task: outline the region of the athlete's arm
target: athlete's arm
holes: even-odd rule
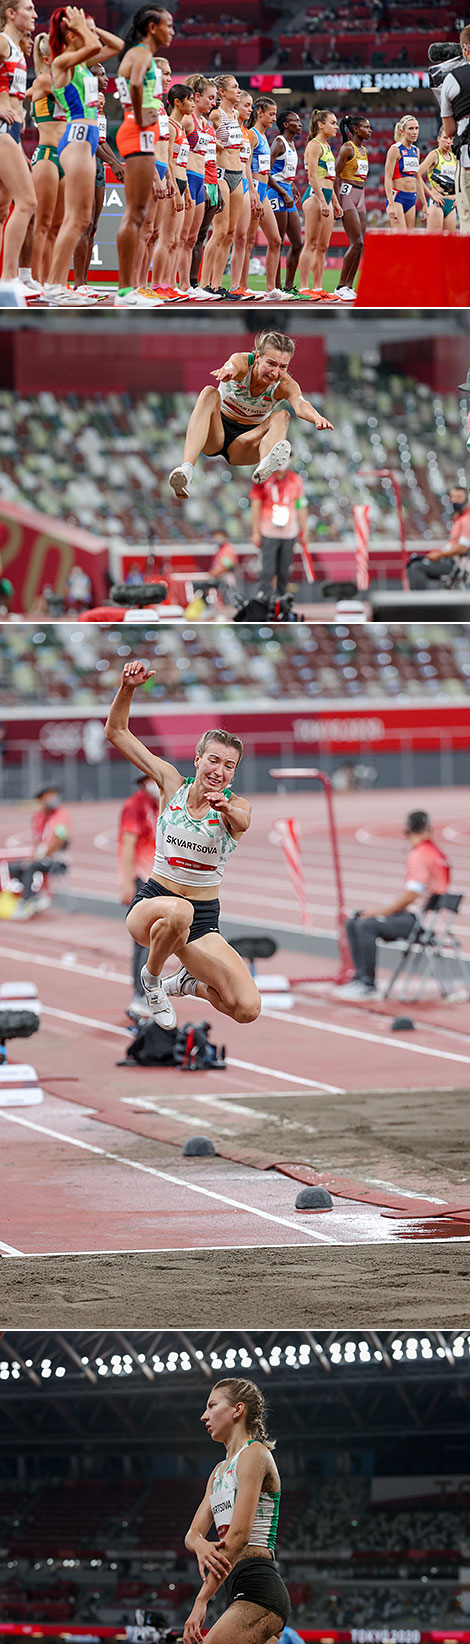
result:
[[[399,152],[398,145],[394,143],[388,150],[385,163],[384,186],[387,199],[387,208],[397,216],[397,209],[393,200],[393,175],[397,158]]]
[[[321,143],[316,139],[311,139],[307,145],[305,152],[305,162],[309,185],[317,197],[322,207],[325,203],[318,171],[318,162],[321,151]]]
[[[99,61],[103,61],[116,55],[121,52],[124,42],[122,38],[114,35],[108,31],[104,30],[95,23],[94,25],[95,31],[101,44],[105,49],[100,53]]]
[[[110,166],[117,181],[123,182],[125,173],[122,161],[119,161],[107,140],[103,140],[98,144],[97,154]]]
[[[427,217],[427,200],[423,180],[419,171],[416,175],[416,184],[418,197],[421,203],[423,220]]]
[[[222,1580],[229,1572],[231,1567],[228,1555],[219,1549],[217,1541],[207,1541],[207,1533],[213,1523],[213,1518],[210,1498],[214,1476],[216,1469],[214,1468],[209,1478],[204,1497],[196,1512],[185,1538],[185,1546],[196,1555],[201,1579],[205,1580],[207,1570],[212,1571]]]
[[[342,173],[345,165],[350,158],[352,158],[354,150],[351,140],[349,140],[341,146],[336,162],[335,171],[336,181],[341,183]]]
[[[122,671],[121,684],[112,704],[105,727],[105,736],[134,765],[155,780],[161,792],[170,797],[181,784],[182,777],[175,767],[151,753],[140,740],[131,733],[128,727],[128,718],[134,690],[152,676],[153,670],[147,671],[143,662],[127,663]]]
[[[299,385],[289,375],[282,378],[274,397],[276,399],[288,401],[297,416],[302,420],[312,423],[318,429],[333,429],[333,425],[312,406],[303,396]]]
[[[218,811],[227,830],[236,842],[249,827],[251,823],[252,809],[248,801],[231,793],[230,798],[222,792],[214,794],[210,790],[205,796],[213,808]]]
[[[240,1559],[249,1543],[256,1511],[266,1472],[266,1453],[261,1443],[253,1444],[239,1456],[237,1467],[238,1477],[238,1488],[232,1520],[226,1534],[219,1543],[230,1559],[231,1568]],[[204,1581],[184,1630],[184,1644],[202,1644],[202,1633],[208,1601],[220,1587],[227,1576],[218,1577],[211,1571]]]
[[[66,19],[68,26],[82,38],[82,46],[74,50],[67,48],[53,60],[53,84],[61,88],[66,84],[69,71],[82,62],[88,61],[97,54],[97,42],[96,31],[88,25],[84,11],[78,8],[71,6],[66,9]]]
[[[291,207],[291,201],[289,195],[280,179],[270,170],[268,176],[268,186],[273,188],[277,193],[288,209]],[[275,138],[271,148],[271,166],[276,158],[278,158],[283,152],[283,145],[279,136]]]
[[[240,354],[235,352],[223,366],[211,372],[215,379],[219,382],[231,380],[239,375],[244,376],[248,369],[248,353]]]
[[[252,498],[251,507],[252,540],[255,547],[259,548],[261,544],[261,498],[258,496]]]
[[[382,918],[387,918],[406,910],[416,899],[419,893],[418,890],[405,889],[401,896],[392,905],[379,909],[368,909],[360,915],[363,918],[369,917]]]

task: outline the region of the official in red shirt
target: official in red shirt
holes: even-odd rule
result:
[[[252,487],[250,494],[252,513],[252,539],[255,546],[261,549],[262,565],[258,594],[269,600],[274,591],[280,598],[286,594],[296,540],[300,538],[307,547],[308,512],[302,480],[292,469],[275,473],[267,480]]]
[[[450,586],[454,579],[454,573],[463,572],[465,568],[470,573],[470,508],[468,502],[468,493],[464,487],[456,486],[450,490],[449,497],[454,517],[448,542],[443,549],[432,549],[425,557],[413,557],[408,566],[410,587],[414,590],[432,588],[436,582],[445,578]]]
[[[375,988],[376,938],[391,942],[409,937],[430,895],[434,893],[444,894],[448,888],[450,877],[450,868],[446,857],[432,839],[430,817],[426,812],[417,810],[410,813],[406,821],[405,832],[411,846],[407,859],[403,892],[391,905],[381,910],[370,910],[364,915],[356,915],[348,921],[346,926],[348,941],[355,968],[355,978],[340,990],[343,996],[364,998],[379,997]]]
[[[118,853],[121,900],[127,907],[150,876],[154,864],[156,826],[159,809],[159,795],[157,785],[151,778],[141,775],[137,778],[135,792],[125,801],[120,814],[119,823]],[[140,973],[143,966],[147,961],[148,950],[134,942],[132,962],[133,994],[128,1014],[137,1019],[148,1015],[148,1008],[142,988]]]

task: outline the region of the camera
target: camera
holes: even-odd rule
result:
[[[461,67],[465,62],[459,42],[435,42],[428,48],[429,74],[429,81],[440,110],[440,93],[446,75]]]

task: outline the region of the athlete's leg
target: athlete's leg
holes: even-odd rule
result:
[[[281,241],[276,219],[270,200],[266,195],[263,205],[263,213],[260,226],[267,243],[266,260],[266,291],[269,292],[274,289],[281,248]]]
[[[231,263],[231,278],[230,287],[232,291],[238,291],[242,285],[242,275],[248,231],[249,231],[251,218],[250,196],[248,192],[244,196],[242,210],[236,226],[232,250]]]
[[[221,287],[225,269],[230,253],[236,229],[243,207],[244,199],[241,181],[230,193],[226,212],[220,214],[219,223],[221,223],[220,229],[214,224],[213,239],[217,233],[217,242],[214,253],[211,282],[215,290]]]
[[[261,1009],[261,1000],[254,980],[243,959],[224,939],[218,932],[209,932],[204,936],[176,949],[177,958],[197,981],[196,996],[208,1002],[222,1013],[239,1022],[251,1022],[257,1018]]]
[[[278,230],[279,238],[280,242],[278,263],[275,275],[274,284],[276,288],[281,289],[281,253],[286,231],[288,213],[286,208],[282,210],[276,211],[272,208]]]
[[[212,284],[215,288],[213,276],[214,262],[218,254],[220,241],[222,237],[226,235],[230,218],[230,191],[224,178],[218,183],[223,201],[223,208],[215,215],[212,227],[212,233],[204,252],[200,283],[204,288]]]
[[[278,1640],[285,1624],[282,1618],[258,1605],[244,1599],[240,1599],[233,1602],[227,1610],[209,1630],[205,1637],[209,1644],[268,1644],[271,1639]]]
[[[322,283],[327,249],[329,245],[334,222],[334,213],[332,204],[330,202],[328,219],[322,216],[320,229],[312,265],[313,290],[320,290],[322,287]]]
[[[30,220],[36,209],[36,197],[33,179],[21,146],[6,134],[0,134],[0,171],[5,191],[14,202],[14,209],[9,217],[5,228],[3,244],[3,259],[2,280],[9,281],[18,278],[18,258]]]
[[[32,273],[34,278],[41,282],[48,277],[48,269],[46,263],[45,250],[55,214],[59,190],[60,177],[56,165],[48,159],[40,159],[32,169],[33,180],[37,199],[32,254]]]
[[[187,216],[191,218],[187,223],[185,214],[184,237],[184,245],[182,249],[181,286],[186,291],[190,285],[190,281],[193,252],[199,233],[206,205],[202,202],[198,204],[193,203],[193,211]]]
[[[42,262],[42,282],[49,281],[51,265],[57,238],[63,219],[64,213],[65,191],[65,176],[60,177],[56,207],[52,223],[44,246]]]
[[[304,202],[305,235],[304,246],[299,259],[299,290],[308,290],[310,275],[314,258],[322,220],[319,199],[315,196],[311,196]]]
[[[351,206],[343,210],[343,225],[349,241],[349,248],[345,255],[339,278],[337,290],[344,286],[352,289],[354,279],[358,269],[363,247],[363,232],[365,224],[365,218],[361,218],[356,206]]]
[[[215,386],[208,385],[199,395],[189,421],[185,441],[183,460],[194,465],[200,454],[215,455],[223,448],[224,434],[222,421],[220,396]]]
[[[155,977],[159,976],[165,960],[173,953],[179,954],[180,946],[187,941],[194,915],[193,904],[185,898],[177,896],[168,898],[162,897],[143,899],[127,914],[126,923],[132,938],[142,946],[148,946],[149,952],[147,967],[150,974]]]
[[[76,245],[80,235],[90,222],[92,214],[96,171],[95,160],[89,142],[73,141],[61,151],[61,162],[65,176],[65,208],[63,222],[58,235],[52,260],[50,274],[50,284],[66,285]]]
[[[290,415],[285,409],[279,408],[254,428],[246,431],[232,442],[228,449],[229,462],[231,466],[248,466],[269,455],[275,445],[281,441],[285,441],[290,421]]]
[[[401,202],[394,201],[394,217],[390,219],[390,224],[391,232],[395,234],[406,232],[407,226],[406,217],[410,214],[404,212]]]
[[[199,230],[198,236],[193,249],[190,274],[191,284],[197,284],[207,237],[215,215],[218,209],[217,204],[206,204],[202,221]]]
[[[126,203],[124,214],[117,235],[117,242],[119,258],[119,285],[121,290],[129,289],[135,286],[140,245],[140,236],[151,195],[155,166],[154,154],[132,155],[127,158],[125,169],[125,181]]]
[[[302,236],[300,218],[297,210],[293,209],[287,213],[286,232],[290,243],[286,261],[285,292],[293,292],[295,277],[302,249]]]
[[[413,232],[416,225],[416,206],[411,207],[404,213],[405,217],[405,224],[407,232]]]

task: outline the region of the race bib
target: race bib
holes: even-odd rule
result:
[[[153,128],[140,130],[139,146],[140,152],[153,154],[155,146],[155,133]]]
[[[326,173],[329,178],[335,178],[335,160],[333,155],[327,157],[326,169]]]
[[[88,124],[84,124],[76,121],[71,123],[68,129],[68,141],[86,142],[88,134]]]
[[[353,185],[347,182],[343,182],[345,183],[341,183],[340,190],[340,196],[346,196],[351,194]]]
[[[127,80],[122,76],[118,76],[116,79],[116,87],[122,107],[131,107],[131,98],[129,86]]]
[[[235,147],[236,148],[240,147],[242,142],[242,136],[239,124],[237,120],[227,120],[227,142],[225,146],[229,148]]]
[[[362,156],[357,161],[357,176],[363,178],[367,177],[369,168],[369,164],[367,156]]]
[[[279,527],[283,527],[288,524],[290,511],[289,508],[284,505],[274,503],[272,507],[272,524]]]
[[[418,156],[409,155],[405,155],[403,159],[403,171],[405,175],[415,175],[419,170],[419,161]]]
[[[83,88],[84,102],[87,107],[98,107],[99,86],[97,77],[85,72],[83,80]]]
[[[21,65],[16,65],[14,69],[10,84],[10,95],[15,96],[19,98],[23,98],[26,92],[27,76],[26,68]]]
[[[268,154],[264,151],[262,151],[259,156],[258,165],[259,173],[263,175],[269,173],[270,169],[270,154]]]
[[[297,152],[289,148],[286,153],[284,174],[286,179],[290,181],[295,177],[297,171],[298,159]]]
[[[182,166],[186,166],[190,153],[190,149],[188,141],[184,140],[181,145],[177,157],[177,163]]]
[[[169,115],[164,111],[158,114],[159,139],[164,140],[169,139]]]
[[[107,120],[106,115],[100,114],[98,119],[98,123],[100,142],[106,141],[107,133]]]

